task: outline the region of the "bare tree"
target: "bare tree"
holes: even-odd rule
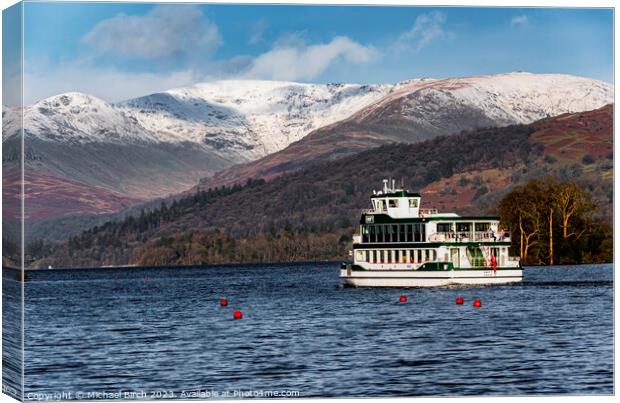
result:
[[[568,183],[562,183],[557,186],[552,198],[558,210],[563,239],[568,240],[571,236],[575,239],[579,239],[587,229],[586,225],[580,228],[575,223],[583,217],[591,215],[595,205],[590,195],[584,191],[574,183],[566,182]]]

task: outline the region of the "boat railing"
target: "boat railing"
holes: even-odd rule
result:
[[[510,234],[504,231],[500,232],[488,231],[484,231],[472,232],[466,231],[464,232],[437,232],[429,235],[429,241],[434,242],[505,242],[510,241]]]

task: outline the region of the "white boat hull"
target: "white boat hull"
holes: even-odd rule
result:
[[[522,269],[498,269],[496,273],[492,269],[488,270],[458,270],[435,271],[401,270],[348,270],[344,267],[341,271],[340,276],[348,284],[355,287],[435,287],[455,285],[492,285],[513,283],[522,281]]]

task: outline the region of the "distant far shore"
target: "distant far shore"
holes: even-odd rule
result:
[[[24,271],[38,271],[61,270],[65,271],[70,270],[106,270],[129,269],[154,269],[167,268],[174,269],[197,268],[210,268],[238,266],[251,267],[278,266],[295,265],[295,266],[310,265],[314,264],[323,266],[342,263],[345,260],[328,260],[324,261],[307,261],[285,262],[244,263],[228,263],[214,264],[192,265],[170,265],[148,266],[127,265],[113,266],[76,267],[54,267],[53,269],[37,268],[25,268]],[[552,267],[578,266],[591,265],[615,264],[612,262],[604,262],[602,263],[561,264],[547,265],[527,265],[522,267],[534,269]],[[8,266],[3,266],[3,269],[13,270],[18,271],[22,269]]]
[[[300,265],[312,265],[310,264],[322,265],[340,264],[345,260],[326,260],[324,261],[306,261],[284,262],[243,263],[230,263],[210,264],[188,265],[169,265],[147,266],[130,265],[108,266],[78,267],[53,267],[53,269],[41,268],[26,268],[23,270],[28,271],[75,270],[105,270],[128,269],[150,269],[169,268],[173,269],[196,268],[214,268],[221,267],[242,266],[246,267],[273,266]],[[3,266],[3,269],[16,270],[18,271],[22,269],[8,266]]]

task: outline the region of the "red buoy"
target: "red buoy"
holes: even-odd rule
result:
[[[242,319],[243,315],[241,311],[237,310],[235,310],[233,314],[233,318],[236,320]]]
[[[402,304],[403,303],[407,302],[407,297],[403,295],[401,296],[400,296],[399,300]]]
[[[481,301],[479,299],[475,299],[473,303],[473,307],[480,308],[481,306]]]
[[[220,300],[220,305],[223,306],[227,306],[228,304],[227,298],[226,300],[225,298]]]
[[[456,304],[461,305],[464,303],[464,299],[461,297],[457,297],[456,300]]]

